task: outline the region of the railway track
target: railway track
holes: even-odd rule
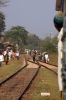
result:
[[[37,61],[40,65],[40,66],[45,68],[51,71],[55,74],[57,75],[57,66],[47,63],[45,63],[41,61]],[[28,61],[33,63],[32,59],[28,59]]]
[[[51,71],[55,74],[57,75],[56,70],[55,72],[55,67],[57,71],[57,67],[55,66],[54,65],[52,69],[52,67],[48,67],[48,64],[41,62],[36,60],[35,64],[30,58],[30,60],[26,59],[26,56],[25,59],[25,65],[20,69],[12,75],[10,76],[6,79],[1,82],[0,83],[0,100],[22,100],[22,98],[26,91],[29,87],[35,78],[38,73],[40,68],[43,67]],[[34,67],[35,66],[37,67]]]
[[[45,61],[39,60],[38,61],[43,63],[46,64],[53,66],[58,67],[57,65],[51,64],[47,62],[48,63],[43,62]]]
[[[26,56],[24,54],[25,61],[25,65],[23,66],[18,70],[11,75],[4,79],[5,80],[0,81],[0,86],[11,78],[15,75],[17,74],[24,68],[28,65],[27,63]]]
[[[36,59],[37,63],[38,61],[40,65],[45,68],[51,71],[57,75],[57,70],[58,66],[56,65],[51,64],[43,62],[44,61],[40,61]],[[26,57],[28,61],[33,63],[32,57],[29,55]],[[29,56],[29,57],[28,58],[28,56]],[[36,62],[35,61],[35,63],[36,63]]]
[[[53,72],[57,75],[58,75],[57,72],[57,66],[52,64],[41,62],[43,61],[39,61],[39,63],[40,63],[42,67],[44,67]]]
[[[30,85],[33,80],[36,76],[40,68],[40,63],[39,65],[38,61],[36,66],[38,67],[34,68],[30,68],[28,64],[27,65],[27,61],[26,60],[26,65],[22,67],[22,68],[12,75],[10,76],[6,79],[1,82],[0,83],[0,100],[21,100],[23,95],[26,91],[27,89]],[[32,67],[36,65],[35,64],[31,63]]]

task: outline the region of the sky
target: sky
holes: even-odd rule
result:
[[[18,25],[24,27],[25,27],[25,28],[30,34],[34,34],[38,36],[39,38],[43,39],[47,36],[51,36],[50,35],[51,32],[53,37],[54,36],[57,34],[57,31],[54,26],[53,19],[54,17],[57,13],[57,11],[55,11],[56,0],[9,0],[11,1],[7,4],[9,5],[5,7],[1,7],[0,10],[1,11],[5,14],[5,18],[6,30],[9,30],[12,26],[16,26]]]

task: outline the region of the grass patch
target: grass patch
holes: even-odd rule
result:
[[[49,63],[52,64],[53,64],[58,66],[58,54],[56,53],[52,54],[49,54]]]
[[[58,89],[58,87],[57,76],[53,73],[44,68],[41,68],[39,74],[36,78],[35,83],[34,81],[35,88],[32,92],[31,96],[31,100],[60,100],[60,93]],[[49,92],[50,94],[50,96],[41,96],[41,92]]]
[[[52,53],[54,54],[48,54],[49,56],[49,63],[52,64],[59,66],[58,65],[58,54],[56,53]],[[36,55],[36,59],[38,59],[38,55]]]
[[[6,77],[7,77],[12,74],[21,67],[24,61],[24,55],[20,55],[20,57],[18,61],[17,59],[11,60],[9,61],[8,65],[4,64],[6,63],[4,62],[2,67],[0,67],[0,81],[1,81]]]

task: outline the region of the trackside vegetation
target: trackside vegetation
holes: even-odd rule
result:
[[[24,56],[22,55],[21,54],[19,60],[15,59],[14,60],[10,60],[8,63],[8,65],[4,64],[6,63],[4,62],[2,67],[0,67],[0,81],[1,81],[9,76],[19,69],[23,64],[24,62]]]
[[[57,77],[58,76],[54,75],[55,74],[51,72],[44,68],[42,68],[39,73],[39,74],[36,78],[31,88],[31,92],[32,91],[30,97],[31,99],[29,100],[60,100],[60,93],[58,89],[58,86]],[[42,96],[41,93],[50,93],[50,96]],[[32,90],[32,89],[33,89],[34,90]]]

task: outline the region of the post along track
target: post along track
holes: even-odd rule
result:
[[[7,79],[0,83],[0,100],[20,100],[27,89],[37,74],[40,68],[40,64],[38,65],[39,64],[36,65],[32,63],[30,64],[32,65],[30,68],[28,64],[26,65],[21,69],[19,69],[21,70],[15,73]],[[31,68],[34,66],[36,66],[36,68]]]

